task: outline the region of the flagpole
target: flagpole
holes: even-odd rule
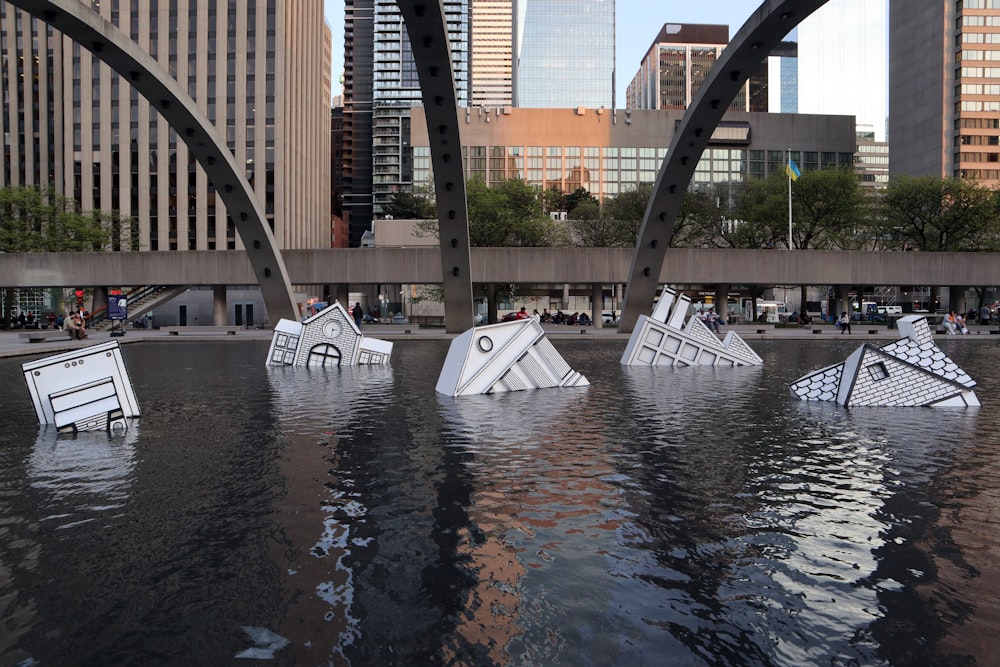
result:
[[[792,243],[792,225],[793,221],[792,216],[792,173],[791,166],[790,149],[787,149],[787,157],[786,168],[788,183],[788,249],[791,250],[793,246]]]

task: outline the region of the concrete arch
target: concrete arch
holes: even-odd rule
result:
[[[286,269],[263,211],[227,145],[216,133],[210,121],[198,108],[195,102],[170,74],[120,30],[78,0],[8,0],[10,4],[45,22],[77,42],[125,78],[163,117],[185,143],[221,196],[243,242],[271,319],[284,318],[298,320],[299,315]]]
[[[453,333],[465,331],[474,325],[473,298],[471,276],[470,241],[465,177],[459,132],[458,107],[451,53],[444,10],[440,0],[398,0],[398,5],[406,26],[420,82],[430,142],[438,217],[445,310],[446,331]]]
[[[723,53],[689,106],[674,136],[658,176],[643,219],[629,274],[619,330],[624,333],[632,332],[640,315],[649,312],[654,299],[669,240],[689,182],[713,131],[749,76],[787,33],[818,8],[825,4],[827,0],[766,0],[745,23]]]

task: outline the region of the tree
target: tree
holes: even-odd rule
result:
[[[432,219],[436,218],[436,207],[433,201],[426,197],[408,192],[396,192],[389,203],[383,204],[382,210],[385,215],[397,219],[413,220]]]
[[[138,250],[137,224],[134,219],[116,212],[82,211],[74,200],[58,194],[51,188],[23,187],[8,187],[0,189],[0,250],[7,252],[65,252],[98,251],[115,249]]]
[[[556,225],[542,209],[542,202],[538,188],[521,179],[510,179],[490,187],[477,178],[467,183],[467,194],[470,234],[470,245],[477,247],[545,247],[565,243],[565,236]]]
[[[856,177],[849,169],[829,169],[805,172],[792,185],[792,246],[799,249],[851,248],[870,243],[868,207]],[[765,247],[783,245],[787,247],[789,242],[788,215],[788,178],[782,174],[773,174],[765,179],[750,180],[739,196],[736,211],[741,226],[750,222],[755,228],[741,235],[753,240],[766,237]]]
[[[996,250],[998,246],[996,219],[998,201],[996,192],[976,182],[953,178],[903,176],[891,180],[885,193],[883,213],[886,223],[901,244],[909,244],[914,250],[933,251],[975,251]]]

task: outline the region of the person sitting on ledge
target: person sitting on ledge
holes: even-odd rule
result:
[[[585,312],[580,314],[577,320],[577,324],[584,326],[590,326],[592,323],[591,318]]]

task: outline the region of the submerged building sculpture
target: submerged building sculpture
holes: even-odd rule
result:
[[[118,340],[108,342],[52,356],[22,364],[22,371],[40,424],[54,424],[59,432],[72,433],[80,431],[127,429],[129,419],[139,417],[140,411],[121,353]]]
[[[734,331],[729,331],[722,341],[697,317],[690,317],[685,325],[685,320],[691,302],[690,298],[671,289],[664,288],[651,316],[640,315],[621,359],[622,365],[666,365],[685,366],[690,365],[735,366],[762,365],[763,361],[749,345]]]
[[[573,370],[551,344],[537,319],[531,318],[471,328],[452,341],[436,387],[438,393],[453,396],[495,393],[536,388],[589,386],[589,382],[583,375]]]
[[[282,319],[275,325],[267,365],[325,366],[368,364],[381,365],[389,362],[393,346],[391,342],[363,336],[359,328],[340,303],[335,302],[326,308],[301,322]]]
[[[965,407],[981,405],[973,389],[977,383],[934,344],[931,330],[925,317],[917,315],[902,317],[897,324],[904,337],[880,348],[866,344],[862,345],[843,362],[819,370],[802,377],[791,385],[791,392],[803,401],[834,401],[843,406],[876,406],[895,407],[918,406],[943,407]]]

